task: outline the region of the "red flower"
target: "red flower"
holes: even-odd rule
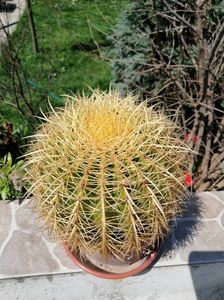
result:
[[[190,176],[192,175],[186,174],[185,175],[185,182],[186,186],[190,187],[191,186],[192,186],[194,182],[192,177]]]
[[[193,143],[195,144],[199,141],[199,137],[198,136],[194,136],[193,139]]]
[[[184,139],[185,141],[189,141],[190,134],[188,133],[187,133],[184,135]]]
[[[184,136],[184,140],[187,142],[191,141],[189,140],[193,141],[193,144],[196,144],[199,140],[199,136],[192,136],[192,138],[190,133],[186,133]],[[190,138],[191,136],[191,140]]]

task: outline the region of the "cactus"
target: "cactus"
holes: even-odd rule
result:
[[[106,93],[94,91],[91,97],[81,96],[67,96],[65,108],[55,111],[48,117],[44,117],[46,122],[42,125],[32,139],[26,161],[26,181],[29,186],[28,194],[32,195],[32,203],[41,218],[44,228],[48,228],[55,238],[64,243],[72,250],[85,257],[86,253],[94,253],[99,252],[105,260],[111,255],[123,261],[128,257],[140,257],[148,248],[152,249],[156,244],[169,231],[169,221],[182,210],[183,194],[186,189],[184,182],[184,174],[188,165],[187,154],[189,150],[183,142],[179,139],[176,125],[144,103],[139,104],[135,96],[128,96],[122,99],[116,91],[110,91]]]

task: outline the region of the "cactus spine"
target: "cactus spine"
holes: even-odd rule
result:
[[[87,253],[100,252],[105,259],[108,255],[112,255],[119,259],[141,255],[147,249],[154,246],[156,242],[168,232],[170,220],[181,210],[182,196],[185,189],[184,182],[184,175],[187,163],[186,154],[190,151],[178,137],[176,125],[170,121],[162,114],[157,113],[144,103],[138,104],[136,97],[130,96],[122,99],[116,91],[105,93],[95,91],[91,97],[74,97],[68,96],[65,108],[53,112],[33,137],[27,157],[26,167],[27,171],[26,181],[29,185],[28,193],[33,197],[33,204],[43,221],[43,225],[50,229],[55,237],[68,245],[72,251],[78,251],[83,257]]]

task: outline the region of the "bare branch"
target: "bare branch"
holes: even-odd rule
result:
[[[172,13],[175,17],[189,28],[195,33],[197,32],[195,28],[185,19],[180,16],[180,15],[173,10],[167,2],[166,0],[163,0],[164,3],[167,8],[168,8],[169,12],[173,12]]]

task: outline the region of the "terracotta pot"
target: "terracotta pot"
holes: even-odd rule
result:
[[[86,259],[82,259],[76,254],[71,252],[65,244],[64,246],[65,250],[69,256],[75,264],[85,271],[95,276],[106,279],[121,279],[135,275],[141,272],[147,268],[154,263],[156,258],[158,254],[158,250],[152,252],[147,256],[139,260],[129,264],[118,265],[104,264],[95,258],[97,256],[88,256],[88,260]]]

